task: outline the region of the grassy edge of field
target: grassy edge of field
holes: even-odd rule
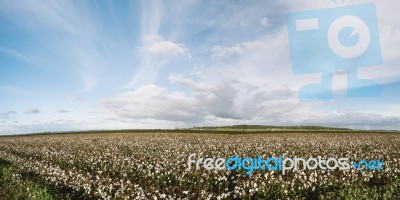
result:
[[[27,178],[21,176],[21,172],[18,168],[8,161],[0,158],[0,199],[41,199],[46,200],[55,199],[55,195],[45,186],[39,184]]]
[[[38,174],[34,174],[33,172],[22,169],[7,160],[0,158],[0,199],[27,200],[53,200],[60,199],[69,200],[78,198],[81,199],[91,199],[86,197],[82,192],[77,192],[70,188],[64,187],[59,187],[55,185],[48,185],[44,179]]]
[[[385,133],[400,134],[400,130],[365,130],[357,129],[341,128],[318,126],[280,126],[258,125],[252,125],[242,124],[244,125],[220,126],[214,126],[196,127],[186,128],[164,129],[135,129],[95,130],[77,130],[54,132],[20,133],[22,134],[8,135],[0,135],[0,137],[30,136],[45,135],[60,135],[67,134],[65,135],[76,134],[91,134],[126,133],[173,133],[212,134],[265,134],[288,133],[341,133],[345,134],[362,133]]]

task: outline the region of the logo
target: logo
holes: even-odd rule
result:
[[[299,90],[299,99],[302,101],[327,101],[332,100],[332,74],[337,70],[347,71],[347,95],[351,97],[375,97],[380,95],[380,87],[375,81],[366,79],[359,79],[357,73],[357,68],[380,65],[382,61],[376,13],[376,9],[374,4],[364,4],[362,5],[350,6],[309,11],[294,13],[287,15],[287,22],[292,68],[294,74],[299,75],[311,73],[321,73],[322,79],[321,83],[305,85]]]
[[[261,156],[252,158],[250,157],[241,158],[238,156],[231,157],[227,159],[223,158],[203,158],[201,157],[195,160],[196,154],[193,153],[188,156],[187,166],[190,171],[193,167],[197,170],[203,168],[207,170],[222,170],[226,169],[231,170],[246,170],[246,175],[250,175],[255,170],[263,170],[281,171],[283,175],[288,171],[307,170],[314,170],[318,168],[324,170],[350,170],[351,168],[361,170],[363,169],[368,170],[383,170],[384,163],[379,160],[362,160],[358,162],[354,162],[350,165],[349,158],[330,158],[324,159],[320,156],[315,158],[313,157],[306,159],[300,157],[288,158],[290,157],[284,158],[283,156],[279,156],[276,158],[271,157],[265,159]]]

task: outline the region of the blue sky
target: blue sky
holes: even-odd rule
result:
[[[398,1],[355,1],[340,3],[328,0],[292,1],[165,1],[0,1],[0,134],[12,134],[36,132],[98,129],[163,128],[241,124],[300,125],[316,125],[371,129],[400,129],[400,72],[399,68],[400,20],[397,16]],[[334,72],[333,100],[328,102],[303,102],[298,100],[298,91],[304,84],[321,82],[321,74],[294,75],[291,67],[288,34],[285,18],[289,13],[326,8],[372,3],[376,4],[383,61],[382,65],[359,69],[358,76],[374,80],[381,85],[382,93],[379,97],[346,97],[346,79],[342,72]]]

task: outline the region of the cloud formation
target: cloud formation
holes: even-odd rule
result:
[[[182,93],[176,92],[171,93],[164,89],[158,86],[150,84],[129,92],[123,93],[112,99],[104,101],[103,104],[105,106],[113,112],[121,117],[136,119],[149,118],[161,120],[182,121],[190,120],[198,117],[197,115],[199,106],[195,100],[186,96]]]
[[[70,111],[63,109],[57,109],[56,112],[59,113],[66,113],[70,112]]]
[[[6,112],[1,114],[1,116],[4,118],[8,118],[13,117],[18,113],[15,111],[8,111]]]
[[[270,27],[271,26],[268,21],[268,18],[264,17],[262,17],[262,19],[261,17],[259,21],[260,23],[263,27]]]
[[[40,110],[33,108],[29,108],[31,109],[27,109],[24,113],[25,114],[37,114],[41,112]]]
[[[138,119],[143,118],[150,118],[158,120],[182,121],[195,122],[204,122],[206,117],[213,116],[220,118],[246,120],[251,120],[259,118],[270,117],[276,118],[285,116],[299,105],[295,99],[295,92],[287,86],[282,86],[274,90],[268,90],[268,88],[256,86],[239,82],[218,82],[212,83],[196,82],[191,79],[180,75],[172,74],[170,78],[171,83],[182,86],[192,91],[190,95],[176,91],[171,92],[164,88],[153,84],[144,86],[132,91],[123,93],[114,98],[103,101],[103,105],[112,112],[122,117]]]
[[[310,125],[343,126],[356,128],[399,129],[400,73],[398,69],[400,37],[398,10],[400,2],[390,1],[375,1],[378,16],[380,39],[384,61],[383,65],[358,69],[359,78],[375,79],[382,87],[382,96],[378,98],[354,99],[346,98],[347,76],[345,71],[333,72],[335,95],[333,101],[322,103],[299,102],[297,92],[303,85],[321,82],[320,73],[295,75],[291,67],[286,20],[287,13],[352,5],[371,1],[338,3],[318,0],[302,1],[255,1],[251,2],[201,1],[104,1],[24,0],[19,1],[0,1],[0,20],[2,24],[0,51],[1,60],[0,97],[2,103],[0,133],[57,130],[87,129],[152,128],[167,128],[206,125],[227,125],[241,123],[283,125]],[[41,108],[54,112],[41,112],[36,108]],[[41,113],[34,117],[23,114]]]
[[[146,53],[148,53],[154,56],[173,56],[173,57],[185,55],[187,51],[187,48],[182,44],[176,43],[169,41],[164,40],[161,36],[155,35],[148,35],[143,38],[144,44],[140,49],[141,50]]]

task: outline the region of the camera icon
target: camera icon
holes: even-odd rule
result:
[[[307,85],[300,89],[299,94],[299,99],[303,101],[328,101],[332,99],[332,73],[338,70],[346,70],[348,74],[348,81],[347,92],[348,96],[380,96],[380,88],[378,84],[372,80],[357,79],[357,68],[378,65],[382,63],[382,59],[379,41],[379,37],[376,13],[376,9],[374,4],[365,4],[360,5],[332,8],[288,14],[287,21],[292,68],[295,74],[322,73],[322,82],[319,84],[313,84]]]

